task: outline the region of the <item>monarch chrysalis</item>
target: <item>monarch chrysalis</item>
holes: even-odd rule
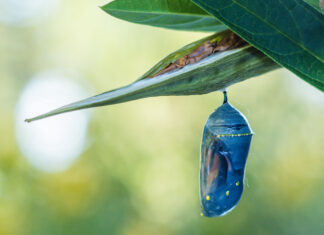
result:
[[[209,217],[215,217],[224,215],[233,209],[239,201],[243,192],[244,176],[245,167],[248,154],[253,133],[245,117],[227,101],[227,94],[225,90],[223,104],[212,113],[205,124],[203,135],[201,151],[200,182],[200,200],[202,211],[201,215]]]

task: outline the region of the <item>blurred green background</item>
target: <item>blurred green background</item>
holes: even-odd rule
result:
[[[0,134],[0,234],[119,234],[123,235],[152,234],[160,235],[175,234],[323,234],[324,228],[324,153],[322,144],[324,140],[324,94],[297,78],[284,68],[232,86],[229,90],[230,102],[246,115],[255,133],[247,165],[244,195],[235,210],[223,217],[213,219],[200,217],[199,192],[199,160],[202,129],[210,113],[222,103],[222,96],[220,92],[199,96],[150,98],[93,110],[88,126],[85,147],[80,155],[62,171],[48,172],[37,167],[29,161],[18,141],[20,132],[16,130],[26,117],[17,117],[17,104],[21,94],[33,77],[45,71],[58,71],[68,78],[71,71],[79,76],[73,81],[88,90],[89,96],[131,83],[162,58],[182,46],[208,34],[180,32],[127,23],[111,17],[97,7],[108,1],[57,1],[52,6],[49,0],[25,1],[33,12],[19,20],[19,12],[27,12],[28,6],[19,7],[18,0],[0,0],[0,13],[8,18],[0,17]],[[22,124],[27,128],[32,129],[32,124]],[[33,7],[39,3],[40,8],[33,11]],[[32,142],[34,135],[27,137]],[[55,124],[56,116],[50,121]]]

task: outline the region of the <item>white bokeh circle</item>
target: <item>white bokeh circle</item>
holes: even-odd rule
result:
[[[59,6],[60,0],[0,0],[0,21],[5,24],[23,26],[31,24],[50,15],[53,10]]]
[[[89,117],[89,112],[85,111],[80,111],[64,114],[30,123],[23,122],[25,118],[37,115],[58,107],[78,100],[84,98],[88,95],[85,89],[69,77],[60,73],[52,72],[46,72],[38,75],[29,81],[23,90],[19,98],[16,108],[16,136],[19,147],[22,153],[33,166],[40,170],[48,172],[55,172],[64,170],[70,167],[85,149]]]

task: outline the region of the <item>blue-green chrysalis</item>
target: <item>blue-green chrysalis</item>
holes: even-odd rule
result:
[[[212,113],[209,117],[204,128],[201,151],[200,182],[200,198],[202,211],[202,215],[209,217],[215,217],[224,215],[233,209],[239,201],[243,192],[244,180],[244,172],[253,133],[244,115],[232,106],[227,100],[227,94],[225,90],[223,104]]]

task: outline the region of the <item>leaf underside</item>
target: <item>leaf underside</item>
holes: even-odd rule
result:
[[[320,13],[302,0],[261,0],[257,1],[249,0],[191,0],[211,14],[215,16],[232,30],[243,38],[252,45],[263,52],[281,65],[287,68],[309,83],[324,92],[324,15]]]
[[[157,0],[153,1],[149,0],[116,0],[103,6],[102,9],[109,14],[117,18],[135,23],[136,23],[166,28],[180,30],[195,31],[218,32],[226,29],[227,27],[216,19],[216,18],[210,15],[189,0]]]
[[[260,51],[250,46],[221,52],[217,52],[203,59],[196,63],[187,65],[185,67],[149,79],[149,77],[169,64],[194,50],[208,40],[220,40],[230,33],[226,31],[211,36],[190,44],[171,54],[162,60],[135,82],[127,86],[113,90],[70,104],[36,117],[25,120],[28,122],[59,114],[77,110],[95,107],[120,103],[143,98],[158,96],[185,95],[198,95],[224,89],[233,84],[278,68],[279,66]]]

